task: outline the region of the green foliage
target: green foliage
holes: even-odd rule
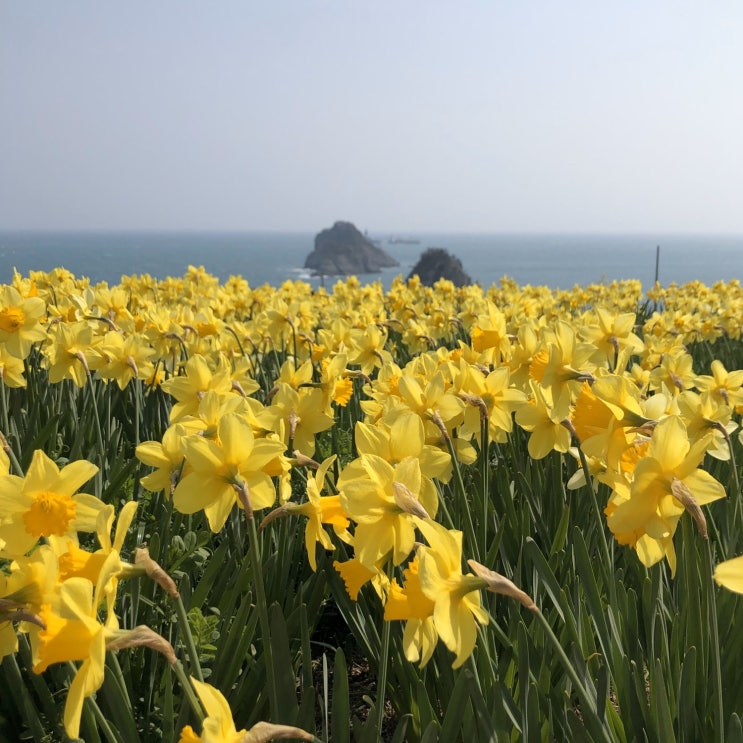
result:
[[[527,435],[518,427],[504,443],[490,443],[472,466],[458,466],[450,483],[440,486],[443,519],[464,532],[464,554],[496,569],[529,594],[540,610],[532,613],[513,600],[487,594],[488,625],[480,629],[476,651],[461,669],[452,669],[452,654],[440,645],[422,670],[405,658],[400,624],[384,625],[382,603],[369,584],[351,601],[330,555],[318,549],[318,572],[308,567],[301,519],[282,518],[253,534],[241,513],[234,510],[221,534],[212,534],[203,514],[181,515],[163,493],[150,494],[140,484],[145,468],[133,457],[137,442],[159,439],[167,426],[170,402],[161,390],[134,383],[123,390],[97,380],[80,390],[68,382],[48,384],[36,351],[27,362],[28,390],[6,390],[9,448],[24,469],[38,447],[61,463],[84,457],[101,464],[94,492],[117,508],[134,498],[140,505],[123,550],[128,557],[141,545],[175,579],[187,620],[182,623],[177,605],[153,581],[131,580],[120,586],[116,612],[124,629],[145,624],[172,644],[189,673],[199,673],[228,698],[238,729],[266,719],[304,728],[335,742],[394,741],[702,740],[743,741],[742,597],[716,589],[710,578],[715,563],[743,552],[743,516],[737,484],[742,473],[743,449],[737,437],[732,439],[736,464],[706,460],[706,470],[725,484],[730,496],[708,507],[709,541],[702,539],[687,516],[675,538],[679,569],[674,579],[664,563],[645,569],[631,551],[615,543],[602,516],[608,488],[568,490],[565,485],[579,466],[572,457],[553,453],[538,462],[527,456]],[[104,686],[85,706],[85,741],[174,741],[183,726],[197,720],[166,660],[146,647],[108,654]],[[22,636],[18,654],[6,657],[0,669],[3,688],[17,693],[0,695],[0,740],[62,740],[61,712],[71,669],[54,666],[40,676],[32,673],[29,647]],[[318,459],[337,453],[340,468],[356,456],[353,427],[363,416],[358,404],[364,383],[357,378],[352,404],[338,411],[337,426],[317,437]],[[690,348],[697,370],[704,373],[714,357],[731,369],[743,367],[743,342],[722,338],[713,344],[697,343]],[[265,401],[285,353],[252,358],[262,388],[254,397]],[[297,502],[306,498],[306,477],[299,468],[292,473],[292,492]],[[336,540],[336,559],[347,559],[346,546]],[[402,346],[399,332],[390,337]]]

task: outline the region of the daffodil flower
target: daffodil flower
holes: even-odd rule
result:
[[[28,355],[33,344],[45,340],[47,335],[40,323],[46,313],[46,304],[40,297],[23,297],[16,288],[7,285],[0,288],[0,342],[11,355],[19,359],[25,359]]]
[[[449,530],[429,519],[416,518],[415,522],[429,544],[418,548],[419,578],[422,594],[433,602],[433,620],[436,631],[443,642],[455,655],[454,668],[460,667],[473,651],[476,642],[477,624],[484,625],[490,620],[488,614],[481,606],[479,589],[487,588],[487,583],[483,578],[470,574],[464,575],[461,570],[462,560],[462,532],[454,530]]]
[[[403,572],[405,580],[404,588],[395,581],[391,581],[385,604],[384,617],[386,621],[402,620],[406,621],[403,637],[403,648],[407,659],[411,662],[419,662],[421,667],[425,666],[433,654],[438,638],[434,620],[435,603],[422,590],[419,574],[419,564],[416,556]]]
[[[739,556],[725,561],[717,565],[714,572],[714,580],[720,585],[734,592],[743,594],[743,556]]]
[[[697,468],[704,456],[706,446],[703,440],[691,446],[683,420],[676,416],[669,416],[661,421],[655,428],[645,457],[639,460],[634,470],[628,492],[624,487],[613,491],[607,511],[607,525],[621,542],[633,544],[643,565],[650,566],[666,555],[673,571],[675,571],[675,553],[673,549],[672,538],[681,515],[688,509],[697,521],[702,516],[699,507],[725,496],[724,487],[707,472]]]
[[[248,730],[242,729],[237,731],[230,707],[224,695],[215,687],[191,677],[191,682],[206,712],[206,716],[202,724],[202,733],[198,736],[190,725],[184,726],[177,743],[264,743],[271,740],[288,738],[311,741],[315,739],[313,735],[301,729],[290,726],[259,722]]]
[[[218,441],[211,441],[199,436],[186,437],[183,444],[186,459],[191,469],[180,481],[172,495],[176,509],[187,514],[204,509],[211,530],[216,533],[221,530],[230,512],[238,501],[235,487],[248,486],[252,508],[256,510],[270,507],[276,501],[276,491],[271,478],[263,469],[284,451],[284,443],[270,439],[256,439],[248,422],[239,414],[228,414],[218,424]]]
[[[35,450],[31,463],[24,478],[13,475],[0,476],[0,512],[5,516],[0,522],[0,544],[5,543],[0,554],[13,557],[25,554],[36,544],[40,537],[66,537],[76,540],[78,531],[95,532],[99,513],[108,507],[95,496],[75,492],[98,472],[98,467],[85,460],[74,461],[60,469],[42,450]]]
[[[341,493],[341,504],[344,510],[357,525],[354,534],[354,545],[356,556],[363,565],[372,570],[381,557],[391,551],[394,565],[402,563],[412,550],[415,542],[415,533],[412,515],[426,513],[433,504],[424,504],[419,501],[421,490],[421,471],[417,459],[408,457],[394,467],[380,457],[373,455],[363,455],[342,473],[338,486]]]
[[[350,521],[341,504],[339,495],[321,496],[328,470],[336,458],[335,454],[322,463],[315,474],[307,479],[307,501],[302,504],[288,502],[271,512],[261,524],[261,529],[272,520],[281,516],[293,514],[306,516],[308,520],[305,530],[305,543],[309,562],[313,571],[317,571],[316,545],[318,541],[325,550],[334,550],[334,545],[327,531],[323,528],[323,524],[329,524],[333,526],[337,536],[348,544],[352,543],[352,536],[349,532]]]

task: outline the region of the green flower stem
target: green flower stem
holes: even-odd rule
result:
[[[108,654],[109,660],[109,668],[118,687],[121,693],[121,697],[126,705],[131,716],[132,714],[132,707],[129,693],[121,666],[118,660],[117,653],[113,652]]]
[[[45,740],[45,732],[39,719],[38,712],[24,681],[19,667],[14,654],[10,653],[3,660],[0,664],[5,672],[6,679],[8,683],[7,689],[15,689],[16,699],[20,697],[20,701],[23,711],[23,716],[28,725],[34,740],[40,742]]]
[[[180,594],[175,602],[179,622],[190,661],[190,669],[199,681],[203,682],[204,678],[200,665],[198,653],[188,619],[187,613]]]
[[[103,484],[105,477],[104,469],[106,464],[105,451],[105,447],[95,391],[95,385],[91,374],[86,365],[86,371],[89,391],[92,403],[94,419],[98,441],[98,445],[100,461],[100,468],[96,476],[98,496],[102,496]]]
[[[262,564],[258,541],[258,534],[255,519],[251,517],[249,521],[251,531],[250,538],[250,551],[254,584],[256,591],[256,602],[259,613],[267,672],[272,716],[275,720],[278,714],[279,703],[273,659],[270,628],[265,591],[263,580]]]
[[[7,388],[4,382],[0,378],[0,402],[2,406],[2,419],[3,431],[7,437],[10,433],[9,426]]]
[[[86,703],[91,710],[99,727],[106,739],[112,743],[120,743],[120,739],[111,727],[109,721],[103,713],[93,697],[86,697]]]
[[[384,712],[388,666],[391,626],[391,622],[383,618],[382,641],[379,663],[377,687],[377,698],[376,702],[377,710],[377,740],[383,740],[382,735],[382,729],[384,718]],[[388,569],[388,578],[392,581],[394,568],[390,562]]]
[[[181,662],[179,660],[174,664],[170,664],[173,671],[176,675],[185,694],[188,702],[197,719],[202,723],[205,718],[205,714],[197,697],[190,681],[186,674]]]
[[[476,559],[480,561],[481,559],[479,547],[470,510],[468,506],[468,501],[459,463],[457,459],[452,439],[447,432],[444,436],[453,465],[456,485],[461,499],[462,510],[465,514],[464,525],[467,532],[467,537],[475,554]]]
[[[485,556],[488,552],[487,537],[488,507],[489,497],[489,467],[488,454],[490,441],[489,438],[489,421],[487,416],[481,416],[481,450],[480,455],[481,477],[482,490],[481,492],[483,513],[482,514],[482,539],[481,554]]]
[[[270,627],[263,575],[263,568],[258,539],[258,534],[248,486],[246,482],[240,482],[233,485],[237,493],[238,498],[243,506],[249,523],[250,531],[249,547],[253,580],[256,596],[256,604],[259,615],[264,652],[265,656],[271,714],[273,719],[277,718],[279,710],[278,688],[276,681],[272,649]]]
[[[730,463],[736,490],[734,516],[734,523],[740,523],[740,518],[741,500],[743,497],[743,492],[741,492],[741,487],[733,444],[728,432],[722,424],[718,422],[715,427],[725,438],[730,456]]]
[[[616,588],[615,581],[611,579],[613,560],[609,548],[604,525],[605,521],[599,504],[598,495],[594,487],[587,460],[579,441],[577,447],[587,486],[591,494],[592,506],[594,510],[596,519],[596,526],[599,533],[601,548],[604,558],[604,565],[607,572],[606,576],[610,595],[610,603],[616,606]]]
[[[581,701],[581,715],[594,736],[594,740],[602,739],[608,743],[613,743],[613,738],[605,726],[600,721],[593,706],[601,701],[599,700],[594,701],[580,679],[559,640],[555,635],[543,614],[538,609],[533,612],[553,647],[554,651],[559,658]]]
[[[5,444],[4,448],[15,471],[18,476],[25,477],[23,469],[10,443],[6,439],[4,443]]]
[[[722,693],[722,681],[718,621],[716,605],[715,586],[712,577],[714,569],[710,543],[705,538],[704,555],[704,576],[706,580],[708,595],[708,622],[711,632],[710,652],[712,663],[713,697],[713,705],[716,727],[716,739],[722,743],[725,737],[723,724],[724,716]]]
[[[99,729],[110,743],[119,743],[119,739],[112,729],[109,722],[97,704],[93,696],[87,696],[84,701],[85,705],[92,711]],[[67,666],[72,678],[78,672],[78,668],[73,661],[68,661]]]
[[[41,706],[41,710],[46,715],[49,720],[55,720],[57,716],[57,705],[53,695],[46,682],[45,676],[31,672],[26,674],[26,683],[31,686]],[[27,633],[18,633],[18,654],[24,667],[30,669],[33,664],[32,655]],[[35,717],[38,717],[38,705],[36,705]]]

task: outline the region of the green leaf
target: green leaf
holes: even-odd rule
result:
[[[743,743],[743,727],[741,723],[741,719],[737,713],[733,713],[730,718],[728,725],[725,739],[727,743]]]
[[[444,716],[441,728],[440,739],[443,741],[452,741],[456,739],[458,733],[462,728],[464,719],[472,714],[472,709],[468,699],[468,694],[469,690],[466,676],[462,673],[458,673],[453,691],[444,710]]]
[[[288,634],[282,608],[275,603],[269,607],[271,629],[270,638],[277,691],[277,698],[281,700],[281,707],[280,718],[276,722],[292,725],[297,722],[298,707],[296,693],[296,678],[292,661]]]
[[[678,727],[680,740],[696,741],[701,733],[699,727],[699,720],[695,706],[696,688],[695,684],[697,651],[695,647],[689,647],[686,652],[682,666],[678,688]]]
[[[350,742],[350,707],[348,674],[345,656],[342,649],[338,648],[335,653],[333,673],[332,704],[330,712],[330,718],[331,738],[333,742],[346,743]]]

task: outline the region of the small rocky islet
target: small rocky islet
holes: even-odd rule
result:
[[[379,273],[382,269],[399,266],[399,262],[387,253],[375,242],[371,240],[350,222],[337,220],[331,228],[324,229],[315,236],[314,249],[306,258],[304,266],[318,276],[345,276],[359,274]],[[431,247],[424,251],[407,278],[417,275],[424,285],[432,286],[437,280],[444,279],[452,281],[457,287],[472,284],[472,279],[464,270],[460,259],[441,247]]]

